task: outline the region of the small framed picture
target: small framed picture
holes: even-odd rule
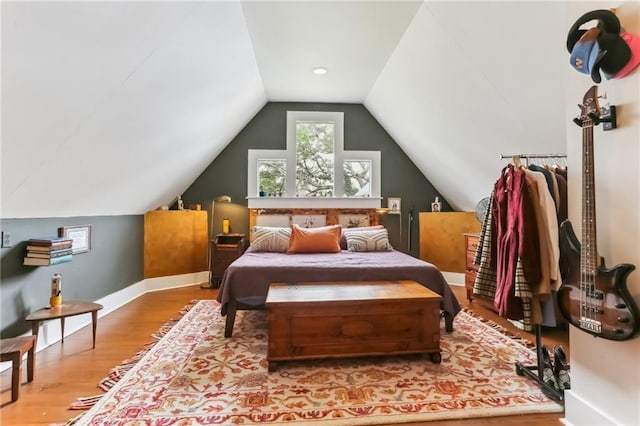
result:
[[[400,214],[401,212],[401,198],[397,197],[388,197],[388,214]]]
[[[59,235],[62,237],[68,238],[72,240],[72,254],[76,254],[89,252],[91,248],[91,225],[82,225],[80,226],[75,226],[63,227],[59,229]]]
[[[431,203],[431,208],[432,212],[441,212],[442,203],[440,202],[439,197],[435,197],[435,201]]]

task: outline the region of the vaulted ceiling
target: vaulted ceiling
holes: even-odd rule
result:
[[[267,101],[347,102],[364,104],[434,185],[457,210],[472,210],[479,199],[487,195],[505,161],[498,154],[565,151],[565,105],[563,77],[569,60],[564,44],[567,20],[563,2],[423,1],[286,2],[244,1],[164,2],[2,2],[2,218],[139,214],[169,202],[188,187]],[[329,69],[322,77],[311,72],[318,65]]]

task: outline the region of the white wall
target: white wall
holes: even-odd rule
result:
[[[478,201],[489,195],[499,172],[509,161],[499,159],[499,154],[540,153],[563,152],[566,138],[563,117],[563,82],[559,75],[567,66],[568,59],[565,48],[564,3],[535,1],[425,1],[421,7],[366,99],[364,105],[397,142],[425,176],[456,210],[473,211]]]
[[[608,266],[629,262],[640,267],[640,67],[630,75],[620,80],[604,80],[598,85],[600,96],[606,92],[609,103],[617,106],[620,115],[618,129],[606,132],[599,126],[594,129],[595,172],[598,250]],[[571,326],[570,339],[572,390],[566,394],[566,420],[573,425],[640,425],[640,336],[628,341],[619,342],[596,338]],[[567,150],[569,157],[569,217],[576,231],[576,235],[580,235],[581,201],[581,129],[570,121],[580,113],[575,105],[581,102],[584,94],[593,84],[588,76],[578,73],[567,65]],[[567,29],[586,11],[616,6],[616,14],[627,31],[640,35],[640,2],[619,3],[569,3]],[[629,274],[627,285],[636,302],[640,305],[640,270]]]

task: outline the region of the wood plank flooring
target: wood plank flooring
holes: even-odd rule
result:
[[[66,337],[64,345],[59,342],[37,353],[36,358],[35,380],[26,384],[26,359],[23,368],[23,381],[18,402],[11,403],[11,371],[7,370],[0,375],[1,394],[0,423],[4,425],[49,425],[53,423],[63,423],[82,412],[68,410],[68,406],[78,397],[103,394],[96,384],[105,376],[109,369],[141,350],[144,344],[152,341],[151,334],[169,319],[178,317],[179,310],[193,299],[214,299],[217,291],[193,286],[148,293],[98,320],[96,348],[92,349],[91,326],[86,327]],[[524,425],[537,426],[560,425],[561,414],[534,415],[417,423],[411,425],[449,426],[460,425]],[[562,344],[568,353],[568,332],[564,327],[544,331],[543,342],[551,347],[555,344]],[[471,307],[480,315],[515,330],[509,323],[472,302]],[[468,306],[464,293],[464,287],[453,286],[454,291],[461,304]],[[519,332],[525,337],[534,340],[533,334]]]

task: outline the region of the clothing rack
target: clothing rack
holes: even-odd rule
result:
[[[545,153],[543,154],[500,154],[498,159],[511,159],[515,157],[520,157],[518,158],[526,160],[526,165],[528,166],[528,159],[562,158],[567,158],[567,154],[557,153]]]
[[[564,392],[556,389],[552,386],[544,382],[543,377],[543,370],[544,368],[541,354],[542,342],[541,338],[542,332],[540,324],[534,324],[536,353],[537,365],[525,365],[517,361],[515,364],[517,374],[521,376],[526,376],[536,381],[541,388],[544,394],[557,402],[564,404]],[[542,159],[567,158],[567,154],[557,153],[546,153],[542,154],[500,154],[499,159],[510,159],[517,158],[524,159],[528,165],[528,159]]]

